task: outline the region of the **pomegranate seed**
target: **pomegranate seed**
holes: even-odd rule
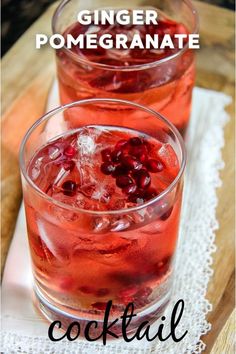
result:
[[[153,159],[149,159],[146,164],[146,166],[148,170],[149,171],[154,173],[156,172],[160,172],[162,171],[164,167],[162,163],[160,161]]]
[[[122,162],[128,169],[133,170],[139,170],[143,167],[141,162],[136,159],[135,157],[129,156],[125,156],[122,160]]]
[[[103,302],[97,302],[93,304],[92,303],[92,307],[98,310],[101,310],[102,311],[106,309],[106,307],[107,303]]]
[[[126,187],[122,189],[123,193],[128,194],[132,194],[136,192],[137,191],[137,187],[136,184],[132,183],[134,184],[131,184]]]
[[[135,294],[134,301],[134,306],[138,307],[139,308],[144,306],[151,302],[150,301],[148,298],[151,293],[152,293],[152,289],[148,287],[144,287],[146,288],[141,289]]]
[[[172,213],[173,207],[170,208],[170,209],[161,216],[161,220],[165,221],[166,220],[170,217],[171,213]]]
[[[67,146],[64,150],[64,155],[71,158],[74,157],[75,153],[76,153],[76,149],[72,146],[71,145]]]
[[[131,177],[123,175],[119,176],[116,179],[116,184],[118,187],[123,188],[129,186],[129,185],[133,184],[133,179],[132,181]]]
[[[134,307],[139,309],[140,308],[141,308],[149,304],[150,302],[148,299],[144,298],[136,298],[134,302]]]
[[[159,277],[161,277],[167,273],[170,268],[171,264],[171,261],[172,257],[168,256],[164,258],[156,264],[156,269],[157,267],[156,271]]]
[[[137,183],[138,187],[142,189],[146,189],[150,184],[151,182],[151,178],[149,174],[146,170],[143,169],[141,170],[137,173]]]
[[[144,195],[144,191],[140,189],[138,189],[135,193],[130,195],[128,199],[129,201],[133,203],[140,204],[144,203],[145,200]]]
[[[74,196],[76,194],[76,190],[77,186],[75,182],[71,180],[68,180],[62,184],[63,194],[69,196]]]
[[[157,263],[157,267],[161,269],[162,268],[166,266],[168,267],[169,266],[171,261],[171,257],[169,256],[166,257]]]
[[[117,165],[113,173],[112,174],[113,177],[118,177],[116,176],[124,175],[128,174],[129,170],[129,169],[122,165]]]
[[[60,279],[59,284],[60,288],[64,290],[68,290],[68,291],[72,290],[74,286],[74,282],[72,278],[70,277],[64,277]]]
[[[75,162],[70,160],[71,161],[67,161],[63,162],[63,168],[67,171],[71,171],[73,170],[75,166]]]
[[[122,303],[126,305],[127,304],[133,302],[133,297],[132,296],[128,297],[130,296],[125,296],[121,298]]]
[[[83,286],[79,288],[79,292],[80,291],[86,294],[90,294],[94,293],[94,289],[88,286]]]
[[[112,174],[113,171],[114,173],[115,169],[115,165],[109,162],[104,162],[101,166],[101,170],[105,175],[109,175]]]
[[[120,296],[122,298],[127,298],[127,297],[129,298],[133,296],[137,293],[137,287],[135,286],[131,287],[127,288],[129,289],[125,289],[121,291]]]
[[[135,170],[133,171],[131,171],[131,175],[135,180],[137,183],[137,179],[139,175],[139,171]]]
[[[101,297],[108,295],[110,291],[108,291],[110,290],[106,288],[102,288],[100,289],[96,292],[96,296]]]
[[[141,163],[145,163],[147,161],[148,157],[149,156],[145,153],[140,153],[142,154],[139,154],[138,158]]]
[[[143,154],[144,155],[147,157],[148,151],[145,145],[142,145],[138,146],[133,146],[130,151],[130,154],[134,156],[140,160],[140,158]]]
[[[103,162],[107,162],[111,160],[111,149],[107,149],[109,148],[102,150],[101,153]]]
[[[125,148],[127,145],[127,140],[121,139],[123,140],[120,140],[116,143],[115,148],[117,150]]]
[[[147,297],[152,293],[152,289],[148,287],[146,287],[144,288],[139,290],[135,295],[135,297],[139,298],[140,297]]]
[[[121,149],[119,150],[114,150],[111,154],[111,158],[113,162],[120,162],[123,156],[123,153]]]
[[[137,137],[132,137],[134,138],[130,138],[129,141],[130,145],[135,146],[142,145],[142,140],[141,139]]]

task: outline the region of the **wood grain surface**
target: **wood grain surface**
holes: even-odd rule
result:
[[[5,56],[2,61],[2,90],[3,94],[2,109],[2,177],[1,181],[2,199],[2,247],[1,268],[3,272],[7,253],[14,229],[19,206],[21,201],[21,192],[18,162],[18,151],[20,142],[26,130],[44,111],[48,93],[55,73],[54,53],[50,47],[44,47],[38,52],[35,48],[35,33],[42,33],[51,34],[50,23],[55,4],[43,14],[17,42]],[[222,152],[225,163],[225,168],[221,173],[223,184],[217,192],[219,202],[217,212],[220,227],[216,234],[216,240],[217,250],[213,257],[214,274],[208,288],[207,297],[213,305],[213,310],[208,317],[213,329],[202,339],[207,345],[206,354],[233,354],[235,350],[234,333],[235,329],[234,302],[234,229],[234,200],[235,190],[234,177],[235,173],[234,154],[234,123],[234,103],[227,109],[232,118],[225,128],[225,146]],[[234,97],[234,12],[199,2],[194,2],[200,14],[200,28],[201,48],[197,53],[197,85],[206,88],[222,91]]]

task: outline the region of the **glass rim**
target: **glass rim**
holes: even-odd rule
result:
[[[170,61],[180,56],[189,49],[188,46],[189,40],[178,52],[171,55],[161,59],[148,63],[143,64],[133,65],[129,67],[125,66],[119,66],[97,63],[89,60],[78,55],[74,53],[69,49],[65,45],[59,50],[63,50],[66,53],[75,61],[86,65],[90,65],[97,68],[104,69],[112,71],[133,71],[142,70],[154,67]],[[188,6],[191,11],[193,15],[194,20],[194,30],[190,33],[194,34],[198,33],[199,29],[199,18],[198,13],[191,0],[181,0]],[[65,6],[72,0],[62,0],[54,12],[52,19],[52,30],[53,34],[57,34],[56,29],[56,25],[57,19]]]
[[[105,98],[96,98],[92,99],[87,99],[75,101],[71,103],[59,106],[48,112],[41,117],[29,128],[25,134],[20,146],[19,155],[20,169],[27,183],[42,197],[57,206],[71,211],[76,212],[93,215],[112,215],[123,214],[129,212],[134,212],[145,208],[159,201],[175,188],[183,174],[185,169],[187,157],[187,153],[184,141],[177,128],[161,114],[150,108],[131,101],[117,99]],[[182,155],[182,159],[179,171],[174,180],[169,184],[167,188],[154,198],[144,203],[134,207],[114,210],[98,211],[89,210],[71,206],[65,203],[59,201],[49,196],[38,187],[28,175],[26,165],[24,161],[24,154],[25,146],[31,134],[41,123],[46,121],[56,114],[64,111],[67,109],[86,104],[101,103],[103,102],[118,103],[132,106],[149,113],[167,125],[171,130],[173,132],[179,143]]]

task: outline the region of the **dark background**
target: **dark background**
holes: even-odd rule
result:
[[[2,12],[2,31],[1,35],[2,41],[2,50],[1,54],[3,55],[25,31],[46,9],[46,8],[56,0],[2,0],[1,6]],[[233,10],[235,7],[235,0],[200,0],[216,5],[228,8]]]

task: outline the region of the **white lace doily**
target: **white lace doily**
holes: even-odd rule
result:
[[[2,290],[2,353],[7,354],[23,353],[28,354],[116,354],[147,354],[151,353],[162,354],[187,354],[200,353],[204,350],[205,346],[200,337],[212,328],[206,319],[207,312],[211,311],[211,305],[206,298],[206,293],[209,280],[213,272],[211,268],[212,260],[212,254],[216,249],[214,243],[215,231],[218,227],[216,216],[216,209],[217,203],[216,190],[221,184],[218,171],[224,167],[221,155],[221,149],[224,144],[223,128],[228,118],[224,108],[232,100],[224,94],[195,87],[193,97],[193,107],[190,127],[187,141],[188,159],[185,180],[184,197],[180,236],[177,255],[173,297],[166,314],[168,319],[168,311],[172,310],[175,303],[178,299],[184,299],[185,303],[184,315],[178,327],[179,334],[189,331],[181,342],[175,343],[171,339],[165,342],[156,341],[151,343],[134,341],[128,344],[121,340],[111,342],[105,346],[80,340],[73,342],[66,341],[54,343],[47,338],[48,325],[38,316],[33,307],[30,292],[31,285],[30,268],[23,211],[19,215],[14,237],[8,256],[4,276]],[[56,97],[54,92],[51,97]]]

